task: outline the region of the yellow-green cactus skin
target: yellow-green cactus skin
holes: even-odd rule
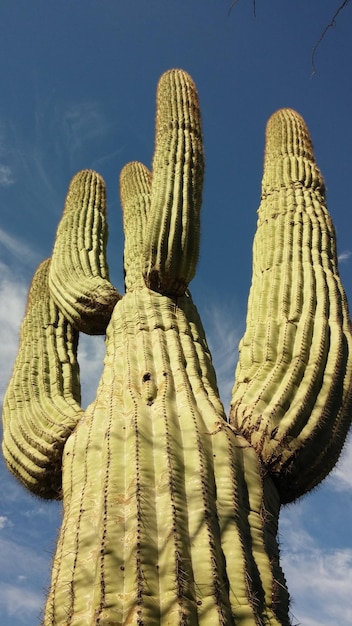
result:
[[[115,305],[120,296],[109,280],[109,273],[106,261],[107,226],[106,221],[106,199],[105,182],[96,172],[84,170],[75,175],[69,186],[62,218],[58,227],[49,273],[49,284],[52,297],[65,316],[78,330],[92,335],[104,334]]]
[[[46,259],[37,269],[30,288],[25,316],[22,324],[19,349],[12,376],[5,395],[3,406],[3,453],[9,468],[31,492],[46,498],[61,498],[62,462],[63,447],[83,414],[80,404],[80,385],[77,358],[78,333],[62,314],[50,296],[48,281],[50,259]]]
[[[52,579],[43,621],[44,626],[289,626],[289,598],[279,560],[277,533],[280,505],[311,489],[335,463],[351,420],[351,337],[346,299],[338,277],[333,227],[324,204],[324,189],[304,122],[294,111],[284,110],[274,114],[268,125],[262,202],[254,250],[253,280],[248,311],[248,327],[242,344],[229,424],[220,400],[215,375],[202,324],[187,287],[195,273],[199,249],[199,221],[204,167],[198,94],[190,76],[179,69],[163,74],[158,85],[155,150],[152,171],[137,161],[124,166],[119,179],[125,239],[124,261],[126,294],[107,301],[106,358],[95,401],[83,413],[80,408],[75,347],[77,331],[97,332],[99,315],[88,316],[80,309],[84,292],[84,309],[89,309],[89,270],[71,275],[66,294],[63,273],[65,245],[59,230],[52,261],[46,261],[39,274],[45,269],[46,306],[33,286],[22,328],[20,348],[4,406],[4,453],[9,467],[30,489],[46,497],[63,497],[64,514],[53,563]],[[70,239],[70,263],[92,248],[80,234],[93,223],[89,217],[96,203],[84,200],[87,180],[103,182],[94,172],[78,173],[79,191],[70,205],[70,228],[63,227],[64,237]],[[47,338],[41,316],[48,307],[58,318]],[[31,337],[38,337],[46,368],[37,368],[37,352],[30,353]],[[61,476],[58,453],[62,462],[62,492],[56,475],[51,482],[51,463]],[[95,240],[106,237],[103,220],[95,233]],[[94,253],[94,268],[107,268],[105,258],[100,266]],[[99,280],[109,281],[106,273],[98,269]],[[66,382],[57,395],[58,379]],[[56,342],[60,346],[57,355],[51,344]]]
[[[261,202],[258,213],[258,224],[253,247],[253,274],[248,306],[246,331],[240,343],[240,355],[233,392],[230,420],[236,430],[242,433],[254,447],[277,484],[282,502],[294,500],[319,483],[331,470],[338,458],[349,427],[351,411],[352,339],[347,300],[338,274],[335,233],[325,202],[324,181],[315,162],[312,145],[305,122],[294,110],[283,109],[273,115],[267,124],[265,160]]]

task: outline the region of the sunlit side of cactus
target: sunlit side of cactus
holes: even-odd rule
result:
[[[4,455],[11,470],[32,490],[46,497],[58,497],[58,449],[62,463],[63,520],[53,564],[52,580],[44,618],[45,626],[83,625],[267,626],[289,626],[288,595],[279,562],[277,528],[280,504],[311,488],[323,474],[315,458],[330,466],[335,462],[349,424],[351,375],[350,338],[348,310],[337,274],[332,229],[323,204],[322,190],[303,122],[297,114],[286,110],[275,115],[268,125],[262,218],[257,231],[274,233],[275,251],[267,236],[257,235],[247,334],[243,340],[230,424],[226,421],[202,324],[187,287],[195,272],[199,249],[199,221],[203,176],[203,155],[198,97],[190,76],[179,69],[164,73],[158,85],[156,137],[152,172],[136,161],[125,166],[120,177],[125,239],[124,255],[126,294],[121,298],[109,283],[105,255],[106,230],[103,180],[93,172],[81,171],[71,184],[52,259],[44,264],[45,276],[41,281],[42,304],[37,290],[32,289],[23,326],[20,349],[4,405]],[[78,404],[80,388],[76,384],[75,331],[102,332],[98,313],[101,306],[112,312],[106,332],[106,358],[95,401],[82,413]],[[295,217],[296,204],[300,215],[312,205],[317,216],[312,242],[307,234],[290,236],[290,222],[306,223],[306,218]],[[286,354],[293,344],[300,354],[322,355],[315,370],[306,356],[301,358],[298,391],[286,371],[297,352]],[[43,316],[48,309],[59,318],[52,339],[65,350],[51,351],[46,334],[41,332]],[[48,381],[69,380],[61,394],[70,407],[62,424],[56,419],[58,399]],[[285,318],[280,317],[285,302],[296,311],[294,340],[286,339]],[[36,336],[49,363],[42,374],[28,347]],[[278,419],[272,394],[296,394],[298,418],[288,399]],[[314,285],[325,274],[322,306],[306,304],[300,290],[316,303],[321,290]],[[287,288],[290,259],[301,271],[291,291]],[[310,483],[301,465],[311,461],[317,468]],[[313,424],[300,414],[307,403],[314,413]],[[326,337],[340,338],[336,354]],[[320,264],[327,248],[331,256],[320,271]],[[30,454],[24,455],[24,441],[31,441]],[[258,310],[258,331],[253,321]],[[320,239],[325,252],[318,254]],[[22,379],[24,392],[18,395]]]
[[[3,439],[2,448],[7,465],[12,472],[28,489],[44,498],[60,498],[62,474],[62,452],[67,439],[76,426],[83,412],[80,406],[80,393],[79,370],[77,360],[78,333],[61,313],[49,294],[48,281],[50,262],[49,258],[39,266],[34,276],[29,292],[25,317],[21,329],[19,351],[5,396],[3,406]]]
[[[253,248],[253,275],[248,307],[246,332],[240,343],[240,353],[232,399],[230,421],[252,444],[275,480],[282,502],[294,500],[319,483],[330,471],[337,461],[350,424],[352,411],[351,384],[352,368],[351,351],[352,345],[351,326],[346,297],[338,274],[335,232],[326,206],[324,181],[316,164],[308,131],[303,119],[295,111],[284,109],[274,114],[268,122],[261,204],[258,213],[258,225]]]

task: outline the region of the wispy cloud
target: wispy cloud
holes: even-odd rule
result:
[[[47,176],[47,164],[52,161],[52,152],[54,151],[57,161],[62,167],[63,172],[71,171],[71,175],[83,167],[92,167],[92,162],[98,158],[107,151],[107,139],[111,133],[111,121],[106,114],[102,102],[98,99],[60,99],[54,91],[44,100],[38,97],[35,110],[35,136],[34,145],[26,148],[32,150],[37,170],[44,180]],[[110,144],[108,151],[112,151]],[[56,173],[52,172],[51,177]]]
[[[316,549],[306,549],[302,541],[302,548],[300,552],[286,554],[283,559],[283,566],[293,600],[292,611],[295,616],[302,624],[315,626],[331,626],[331,624],[352,624],[352,600],[350,592],[352,577],[352,550],[323,551]],[[295,611],[295,606],[299,606],[299,616]]]
[[[11,255],[18,261],[24,264],[35,264],[39,263],[39,256],[26,242],[19,238],[13,236],[6,231],[0,227],[0,257],[2,252],[6,252],[6,256]]]
[[[25,206],[26,216],[30,214],[39,220],[50,211],[60,214],[63,207],[64,195],[70,179],[76,171],[85,167],[92,167],[97,158],[108,158],[108,154],[114,157],[112,145],[106,143],[112,123],[105,113],[103,104],[98,99],[78,100],[69,98],[61,101],[54,91],[44,98],[38,96],[30,126],[21,127],[19,120],[0,119],[0,187],[9,187],[19,180],[22,185],[16,185],[15,193],[17,206]]]
[[[25,491],[13,477],[5,470],[3,462],[0,462],[1,482],[2,492],[1,508],[4,513],[0,518],[1,527],[0,538],[0,617],[1,626],[6,626],[35,624],[39,623],[39,615],[45,602],[45,594],[43,590],[48,587],[50,577],[53,543],[60,520],[61,506],[57,503],[41,502]]]
[[[304,502],[284,511],[280,524],[283,540],[281,548],[282,564],[292,601],[291,609],[293,616],[293,623],[305,624],[303,626],[331,626],[331,624],[352,624],[352,598],[350,592],[352,580],[352,548],[323,548],[317,544],[316,539],[308,533],[304,526]]]
[[[16,623],[28,624],[28,620],[32,617],[39,616],[43,603],[43,596],[39,593],[27,589],[20,584],[16,585],[12,584],[2,584],[0,587],[0,611],[3,617],[3,624],[10,624],[10,621],[5,622],[6,618],[15,618],[17,619]]]
[[[78,152],[84,146],[105,134],[108,130],[108,126],[104,117],[101,111],[101,107],[99,102],[87,101],[83,101],[69,104],[66,108],[57,112],[61,115],[61,124],[66,140],[67,147],[71,150],[72,155]]]
[[[212,356],[217,378],[220,396],[226,411],[230,403],[236,365],[238,358],[238,347],[239,341],[243,333],[244,321],[236,311],[233,303],[224,303],[219,306],[215,304],[209,304],[204,308],[202,316],[204,324],[206,329],[207,339]]]
[[[20,324],[24,313],[26,300],[27,289],[23,282],[15,279],[11,276],[10,272],[6,266],[0,264],[1,277],[0,280],[0,341],[1,349],[0,372],[0,401],[2,401],[3,394],[14,362],[17,351]]]
[[[100,336],[94,336],[94,337],[81,334],[80,336],[78,354],[78,359],[80,366],[80,372],[82,392],[82,406],[86,407],[90,403],[94,400],[99,380],[102,372],[105,353],[105,346],[104,337]]]
[[[341,456],[340,460],[328,479],[329,481],[333,481],[334,488],[339,491],[347,491],[351,492],[352,484],[352,439],[350,438],[347,442]]]
[[[351,251],[345,250],[347,251],[342,251],[338,256],[338,261],[341,263],[345,262],[351,257],[352,253]]]
[[[15,541],[8,538],[0,538],[0,613],[2,617],[1,624],[12,624],[11,618],[16,619],[16,623],[28,624],[30,619],[38,617],[45,600],[44,594],[41,590],[48,582],[48,576],[50,569],[50,559],[49,554],[38,554],[37,545],[34,541],[32,546],[26,542],[26,530],[22,531],[22,526],[16,521],[16,532],[22,537]]]
[[[1,159],[0,164],[0,186],[7,187],[11,185],[15,182],[15,178],[14,174],[13,167],[9,165],[9,156],[11,158],[11,142],[8,137],[9,131],[9,124],[2,123],[0,119],[0,155]]]
[[[0,186],[7,187],[11,185],[15,182],[14,175],[12,170],[9,166],[2,164],[0,164]]]
[[[35,570],[36,575],[40,575],[47,572],[49,557],[45,558],[45,556],[38,554],[35,546],[32,547],[23,543],[20,539],[16,541],[0,537],[0,569],[2,577],[6,576],[7,582],[12,582],[19,576],[24,576],[29,579],[33,579]],[[19,531],[19,524],[17,528]]]

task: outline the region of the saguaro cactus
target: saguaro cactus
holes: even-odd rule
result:
[[[279,560],[277,524],[281,504],[304,494],[326,475],[338,457],[350,423],[352,396],[351,332],[347,304],[338,275],[333,227],[324,204],[324,183],[315,163],[308,132],[302,118],[292,110],[277,111],[268,123],[262,201],[254,247],[253,275],[246,332],[242,340],[229,424],[218,394],[216,379],[202,325],[187,287],[196,270],[203,173],[203,156],[198,98],[192,79],[183,71],[173,70],[163,75],[158,85],[156,139],[152,173],[138,161],[124,166],[120,179],[125,238],[124,260],[126,293],[121,298],[109,283],[104,253],[106,240],[104,183],[95,172],[81,171],[71,183],[52,258],[39,267],[31,288],[17,359],[4,402],[4,454],[10,470],[32,491],[46,498],[63,497],[64,515],[53,564],[52,580],[44,617],[44,625],[116,625],[289,626],[289,598]],[[83,412],[80,408],[76,351],[78,331],[103,333],[111,315],[106,331],[106,358],[95,401]]]

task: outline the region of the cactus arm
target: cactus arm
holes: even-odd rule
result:
[[[127,291],[133,288],[140,287],[145,285],[142,273],[143,267],[143,261],[142,252],[144,244],[144,236],[147,226],[147,214],[149,216],[151,184],[151,172],[141,163],[133,162],[126,165],[122,170],[120,174],[120,194],[121,204],[123,211],[123,222],[125,237],[124,258],[125,286]]]
[[[240,354],[232,400],[231,422],[253,445],[274,477],[283,502],[295,499],[313,487],[327,475],[337,460],[351,421],[352,341],[347,302],[338,272],[334,229],[325,204],[324,182],[315,162],[311,141],[304,121],[295,111],[284,109],[274,114],[268,123],[262,199],[258,214],[258,227],[253,246],[253,275],[248,307],[247,328],[240,345]]]
[[[58,227],[52,258],[49,280],[52,297],[68,320],[79,330],[89,334],[104,334],[113,309],[120,296],[110,282],[105,254],[107,238],[105,182],[95,171],[83,170],[74,176],[69,186],[62,218]]]
[[[30,289],[25,317],[22,324],[19,351],[5,396],[3,406],[3,452],[8,467],[30,490],[44,498],[59,498],[61,485],[61,460],[63,447],[65,442],[81,417],[79,371],[76,357],[78,334],[60,312],[51,298],[48,286],[49,259],[40,265],[35,274]]]
[[[157,93],[157,106],[155,148],[153,163],[150,210],[148,216],[146,235],[144,239],[144,275],[147,286],[157,291],[172,295],[182,295],[195,273],[199,250],[199,224],[204,166],[199,105],[197,92],[194,84],[188,73],[178,70],[172,70],[163,74],[159,82]]]

